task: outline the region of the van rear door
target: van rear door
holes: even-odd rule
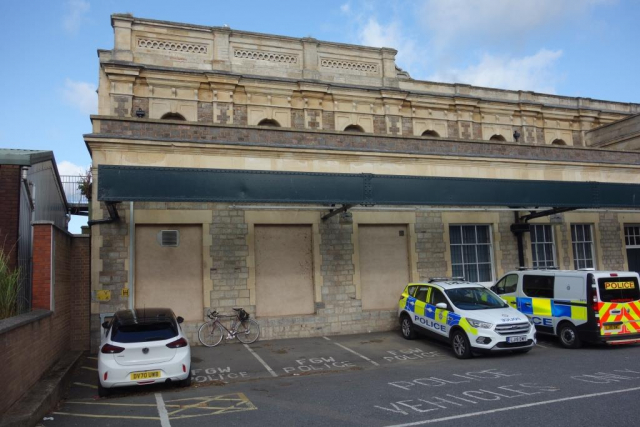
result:
[[[601,324],[601,335],[607,336],[640,333],[640,289],[637,275],[623,276],[612,276],[608,277],[601,277],[597,278],[598,285],[599,301],[598,305]]]

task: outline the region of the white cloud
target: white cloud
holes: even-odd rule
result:
[[[90,9],[90,5],[88,1],[80,0],[68,0],[65,5],[66,13],[63,19],[63,26],[66,31],[73,34],[77,33],[82,23],[86,20],[86,16]]]
[[[345,14],[349,14],[351,11],[351,7],[349,2],[342,4],[340,7],[341,12]]]
[[[65,86],[63,89],[63,97],[66,103],[86,114],[91,114],[97,112],[98,96],[96,92],[96,86],[91,83],[76,81],[69,79],[65,79]]]
[[[388,47],[398,50],[396,61],[400,67],[404,67],[411,71],[413,65],[418,63],[421,56],[414,40],[409,37],[405,36],[401,30],[401,26],[398,21],[394,21],[387,25],[380,24],[375,18],[371,17],[359,30],[358,35],[358,42],[366,46],[381,47]]]
[[[555,93],[555,85],[560,79],[555,69],[555,64],[564,52],[560,50],[553,51],[545,49],[541,49],[534,55],[517,58],[484,54],[478,63],[463,69],[450,69],[437,72],[428,79],[437,81],[465,83],[477,86],[494,87],[517,90],[529,90],[547,93]]]
[[[430,34],[430,41],[436,50],[450,49],[453,43],[477,43],[484,41],[505,41],[512,44],[515,39],[524,39],[534,32],[553,26],[561,26],[564,19],[575,19],[595,5],[612,2],[609,0],[493,0],[489,1],[469,0],[424,0],[417,19]]]
[[[67,160],[63,160],[62,162],[57,163],[58,170],[60,175],[74,175],[72,176],[84,175],[89,168],[89,166],[83,166],[77,165]]]

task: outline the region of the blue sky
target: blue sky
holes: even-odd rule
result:
[[[233,29],[279,34],[298,37],[311,36],[322,40],[391,47],[398,49],[397,63],[417,79],[467,83],[485,86],[536,91],[636,103],[640,103],[640,87],[637,76],[640,65],[639,30],[640,0],[400,0],[244,1],[153,1],[91,0],[29,1],[5,0],[0,3],[0,55],[3,65],[0,69],[0,114],[3,124],[0,128],[0,147],[54,150],[61,174],[77,174],[92,162],[81,136],[91,130],[89,115],[97,109],[95,92],[98,76],[97,49],[111,49],[113,42],[110,13],[130,13],[134,16],[216,26],[227,24]]]

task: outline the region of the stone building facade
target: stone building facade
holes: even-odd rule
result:
[[[100,50],[99,111],[92,119],[93,131],[84,138],[93,158],[94,200],[101,200],[100,166],[307,173],[500,179],[565,182],[640,183],[640,153],[592,148],[586,135],[594,129],[640,112],[640,105],[415,80],[395,65],[395,50],[295,38],[113,15],[114,49]],[[207,308],[225,312],[242,305],[259,318],[265,338],[295,337],[392,329],[395,325],[397,295],[407,282],[460,274],[488,284],[519,265],[518,243],[511,229],[516,209],[508,206],[354,206],[348,213],[322,219],[331,207],[322,204],[215,202],[204,200],[166,200],[152,196],[118,201],[119,220],[92,226],[92,290],[110,290],[110,298],[92,302],[92,327],[95,347],[101,317],[127,306],[170,305],[185,318],[192,345]],[[524,234],[524,265],[628,269],[636,249],[629,238],[640,223],[640,213],[629,209],[569,211],[531,221],[534,231]],[[110,218],[105,203],[93,203],[93,221]]]

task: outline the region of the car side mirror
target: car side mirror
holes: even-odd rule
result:
[[[180,316],[178,316],[177,319],[178,324],[180,324],[184,322],[184,318]]]
[[[441,302],[441,303],[436,304],[436,308],[442,309],[446,309],[448,308],[446,303]]]
[[[108,329],[110,324],[110,322],[108,321],[104,321],[102,324],[102,326],[104,329]]]

